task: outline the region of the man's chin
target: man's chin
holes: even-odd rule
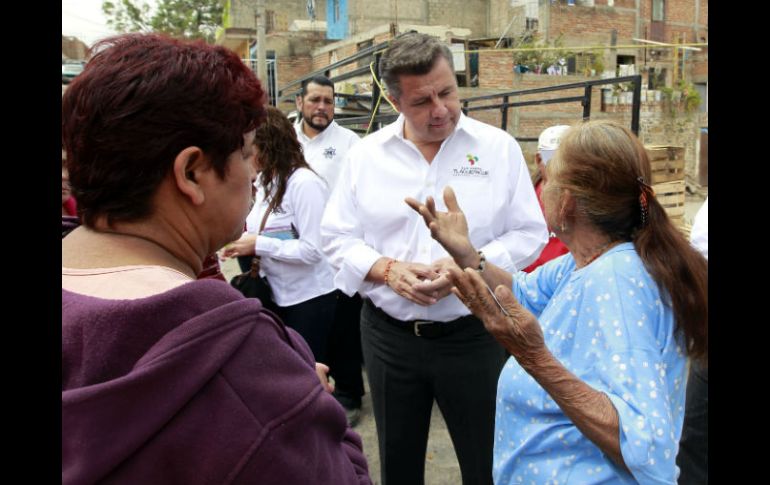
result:
[[[320,118],[325,123],[321,124],[315,122],[316,118],[314,118],[310,120],[305,120],[308,126],[319,132],[323,131],[324,130],[329,126],[330,122],[330,121],[324,118]]]

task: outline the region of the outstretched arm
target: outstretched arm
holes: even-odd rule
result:
[[[618,413],[607,395],[591,387],[563,366],[546,347],[541,327],[534,315],[519,304],[507,286],[497,286],[494,292],[499,305],[489,293],[486,283],[475,271],[468,269],[461,271],[450,268],[450,276],[455,286],[452,290],[475,315],[482,320],[486,328],[554,400],[581,432],[622,468],[627,469],[620,446]]]

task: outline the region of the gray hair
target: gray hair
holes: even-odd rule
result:
[[[389,93],[397,100],[401,94],[399,76],[404,74],[411,75],[424,75],[431,71],[437,60],[442,57],[446,59],[450,67],[454,71],[453,59],[451,51],[447,45],[436,38],[429,35],[412,31],[394,39],[383,55],[380,62],[380,77],[384,81]]]

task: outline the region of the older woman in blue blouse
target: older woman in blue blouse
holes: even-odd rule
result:
[[[650,164],[642,145],[629,130],[607,121],[590,121],[571,128],[547,169],[549,177],[543,193],[546,221],[571,252],[527,274],[522,272],[512,275],[484,261],[468,240],[466,220],[450,187],[444,191],[446,213],[439,210],[431,198],[424,205],[411,198],[406,202],[423,216],[435,239],[446,248],[460,268],[449,269],[455,293],[512,355],[499,376],[494,449],[494,478],[497,485],[523,483],[676,483],[678,470],[675,463],[684,410],[687,357],[706,360],[707,352],[707,264],[672,224],[650,188]]]

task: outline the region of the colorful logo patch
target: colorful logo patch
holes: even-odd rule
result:
[[[471,166],[473,166],[477,161],[478,163],[478,157],[473,155],[469,153],[466,156]]]

